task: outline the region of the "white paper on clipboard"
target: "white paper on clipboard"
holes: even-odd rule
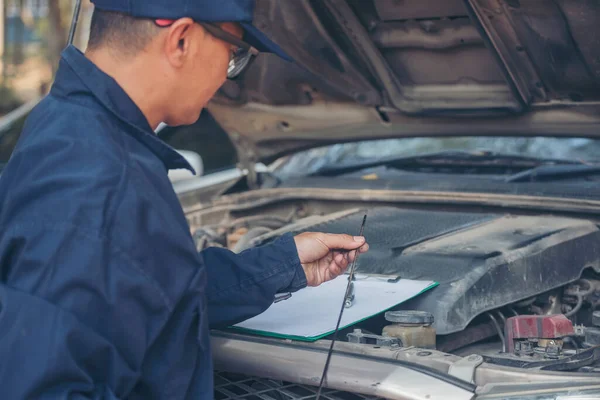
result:
[[[293,294],[291,298],[274,304],[262,314],[238,324],[233,327],[268,336],[310,341],[317,340],[334,332],[348,282],[346,274],[326,283],[318,287],[307,288]],[[345,309],[339,329],[349,326],[390,309],[436,286],[437,282],[429,281],[421,281],[401,279],[396,282],[391,282],[381,279],[358,279],[354,282],[355,298],[352,307]]]

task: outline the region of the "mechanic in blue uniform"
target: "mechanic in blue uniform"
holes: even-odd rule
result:
[[[252,25],[253,0],[92,0],[95,6],[89,46],[85,54],[70,46],[64,51],[52,91],[31,113],[15,150],[0,180],[0,398],[8,400],[36,399],[213,399],[213,384],[209,329],[228,326],[261,313],[273,303],[275,294],[318,285],[343,273],[357,253],[369,250],[364,238],[313,233],[282,237],[272,244],[238,254],[216,248],[197,253],[179,202],[166,173],[171,169],[190,168],[185,159],[154,135],[158,124],[181,125],[196,122],[202,109],[226,79],[238,73],[255,51],[285,53]]]

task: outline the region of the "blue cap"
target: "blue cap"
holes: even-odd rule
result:
[[[177,19],[187,17],[199,22],[237,22],[245,29],[244,40],[261,52],[273,53],[288,61],[293,61],[281,48],[256,27],[252,25],[255,5],[255,0],[90,0],[99,9],[120,12],[134,17],[154,19]]]

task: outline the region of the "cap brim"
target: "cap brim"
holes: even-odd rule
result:
[[[295,61],[289,56],[275,43],[271,40],[262,32],[251,24],[249,23],[241,23],[244,29],[244,41],[251,45],[261,52],[272,53],[287,61],[292,62]]]

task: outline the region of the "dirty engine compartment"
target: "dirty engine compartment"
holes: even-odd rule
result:
[[[598,42],[599,2],[582,0],[260,0],[254,22],[296,61],[290,64],[269,56],[260,56],[241,80],[227,82],[206,109],[228,135],[239,157],[239,169],[248,175],[198,194],[188,193],[180,197],[199,251],[210,246],[226,247],[236,252],[266,244],[285,233],[311,231],[358,234],[364,212],[369,213],[365,233],[372,249],[358,260],[358,274],[439,282],[438,286],[396,308],[339,331],[328,382],[329,389],[393,399],[472,399],[472,394],[492,394],[523,390],[537,400],[542,390],[600,382],[600,234],[596,173],[538,174],[540,168],[591,170],[588,166],[562,164],[592,159],[595,168],[597,156],[559,156],[560,160],[541,160],[551,153],[536,147],[527,157],[537,165],[521,165],[528,146],[511,147],[520,140],[567,138],[576,140],[598,138],[600,81]],[[224,330],[212,332],[215,366],[220,370],[245,376],[224,382],[228,387],[252,376],[314,387],[318,384],[332,336],[308,344]],[[488,153],[492,138],[516,138]],[[410,147],[411,139],[433,139]],[[459,387],[467,393],[453,397],[451,392]],[[308,393],[296,397],[287,395],[273,398],[311,398]],[[471,147],[473,137],[483,142]],[[256,163],[268,166],[261,173]],[[461,139],[455,148],[450,139]]]
[[[365,233],[372,249],[358,260],[357,274],[382,276],[392,279],[434,280],[439,286],[389,312],[369,319],[340,332],[338,338],[347,342],[385,347],[430,349],[462,356],[478,354],[488,363],[503,366],[551,371],[600,372],[600,312],[596,311],[600,306],[600,228],[589,220],[547,215],[540,216],[454,211],[432,211],[386,206],[358,207],[354,205],[340,210],[329,204],[317,213],[308,212],[303,206],[290,205],[274,210],[261,210],[261,215],[228,217],[217,223],[201,224],[202,229],[193,229],[199,250],[208,246],[228,247],[237,252],[267,243],[284,233],[311,231],[352,234],[359,228],[363,215],[369,213]],[[320,208],[312,204],[310,211]]]

